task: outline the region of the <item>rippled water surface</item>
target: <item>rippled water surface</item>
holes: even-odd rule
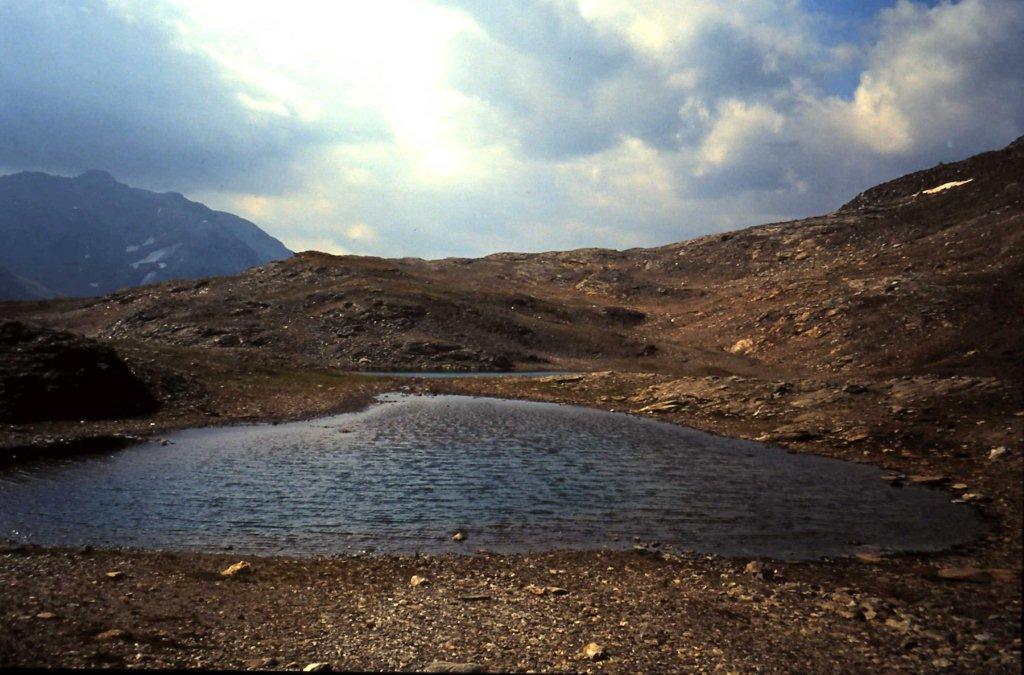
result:
[[[343,553],[366,549],[380,552],[505,551],[632,546],[634,537],[671,547],[730,555],[806,558],[849,553],[864,545],[890,550],[937,550],[972,539],[981,529],[974,509],[951,503],[946,493],[921,487],[894,488],[879,479],[879,469],[783,451],[753,442],[733,440],[626,415],[552,404],[451,396],[424,397],[391,395],[367,411],[305,422],[187,430],[170,436],[173,444],[148,443],[99,455],[21,466],[0,472],[0,536],[43,544],[82,544],[300,554]],[[449,540],[457,529],[468,534],[462,545]]]

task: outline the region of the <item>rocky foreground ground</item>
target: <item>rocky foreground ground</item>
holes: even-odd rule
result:
[[[764,564],[653,553],[557,553],[505,557],[486,555],[420,558],[252,559],[249,573],[220,576],[238,558],[190,554],[128,553],[18,549],[4,553],[0,576],[4,629],[0,639],[0,665],[104,667],[304,668],[313,663],[329,663],[334,669],[437,670],[448,664],[475,664],[482,669],[631,672],[685,670],[744,672],[761,670],[815,672],[884,671],[1019,672],[1020,581],[1002,574],[990,580],[952,581],[937,579],[935,565],[925,560],[840,561],[827,564]]]
[[[0,462],[97,449],[190,426],[309,417],[362,407],[383,391],[457,393],[553,401],[616,410],[886,468],[893,483],[926,483],[982,510],[991,526],[981,541],[935,555],[877,556],[796,564],[683,556],[656,550],[442,557],[246,558],[248,573],[220,576],[238,557],[182,553],[50,550],[10,545],[0,551],[0,666],[59,666],[295,668],[326,662],[337,668],[412,670],[470,664],[493,670],[1020,672],[1024,296],[1024,141],[1002,150],[931,169],[870,189],[831,215],[702,238],[657,249],[497,255],[478,260],[387,260],[307,254],[232,277],[131,289],[102,298],[0,304],[0,315],[19,322],[0,329],[0,350],[13,366],[0,371]],[[74,382],[51,348],[71,344],[80,371],[93,373],[100,362],[144,386],[153,405],[133,417],[94,405],[86,414],[36,415],[39,405],[12,405],[59,392]],[[347,373],[354,369],[511,369],[588,371],[536,379],[397,380]]]

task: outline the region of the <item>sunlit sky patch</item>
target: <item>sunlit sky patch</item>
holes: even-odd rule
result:
[[[914,169],[1003,145],[1024,131],[1024,5],[1016,0],[965,0],[941,3],[768,0],[707,1],[649,0],[377,0],[370,2],[199,0],[78,0],[34,3],[0,0],[0,168],[72,174],[98,167],[135,186],[178,192],[249,218],[293,248],[394,256],[480,255],[496,251],[661,244],[719,230],[831,210],[867,186]]]

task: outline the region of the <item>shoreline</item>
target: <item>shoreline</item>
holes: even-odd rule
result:
[[[335,669],[423,670],[436,661],[474,663],[493,670],[651,671],[688,669],[791,670],[883,669],[922,672],[960,671],[1020,672],[1020,530],[1014,526],[1018,456],[959,475],[957,457],[918,457],[864,450],[889,442],[880,435],[853,444],[829,443],[831,434],[817,439],[765,441],[786,450],[866,463],[908,475],[923,468],[947,476],[942,487],[951,498],[954,481],[982,484],[991,499],[979,505],[992,521],[987,536],[971,544],[942,552],[791,562],[643,551],[565,551],[507,554],[364,555],[333,557],[253,556],[240,554],[17,546],[0,549],[0,605],[7,630],[0,638],[0,666],[195,667],[300,669],[309,663],[330,662]],[[771,381],[719,378],[707,381],[725,389],[725,399],[665,412],[638,412],[658,400],[661,390],[706,380],[638,373],[595,373],[526,380],[368,380],[359,387],[342,376],[293,388],[275,408],[253,415],[245,384],[223,394],[216,416],[173,408],[155,416],[105,425],[148,430],[152,438],[186,427],[302,420],[365,409],[374,396],[383,392],[455,394],[556,402],[630,413],[733,438],[753,438],[766,433],[755,418],[726,414],[703,416],[704,410],[728,411],[732,401],[748,399],[752,387],[772,387]],[[242,559],[251,563],[255,572],[246,578],[222,579],[219,571]],[[584,659],[581,649],[592,641],[606,648],[601,660]],[[864,416],[864,406],[827,413],[846,418]],[[424,589],[409,586],[413,574],[429,579]],[[793,388],[818,396],[811,384],[797,380]],[[105,424],[73,425],[79,432]],[[113,581],[105,573],[119,571],[125,576]]]

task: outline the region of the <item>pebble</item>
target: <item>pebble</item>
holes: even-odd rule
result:
[[[909,476],[908,481],[913,484],[929,486],[934,486],[943,484],[947,480],[944,476],[936,474],[934,475],[918,474],[920,475],[913,475]]]
[[[303,672],[330,672],[332,669],[331,664],[327,662],[314,662],[307,665],[303,668]]]
[[[592,641],[584,647],[582,653],[584,658],[595,661],[605,659],[607,655],[606,649],[601,645]]]
[[[410,578],[409,585],[413,587],[417,587],[429,585],[429,580],[425,577],[419,575],[415,575]]]
[[[248,575],[252,573],[253,569],[250,563],[244,561],[240,561],[221,571],[220,575],[224,577],[231,577],[243,575]]]
[[[105,641],[121,639],[125,637],[127,633],[123,630],[115,628],[101,632],[95,636],[97,640]]]

